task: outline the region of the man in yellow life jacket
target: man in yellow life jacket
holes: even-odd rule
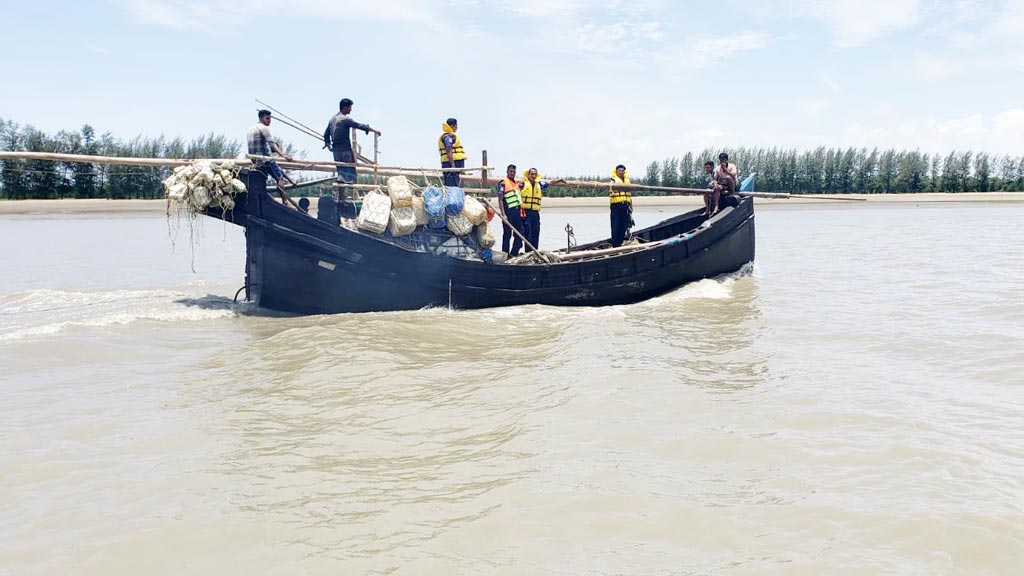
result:
[[[621,246],[625,240],[632,221],[632,194],[630,189],[617,189],[614,184],[631,184],[626,166],[619,164],[612,173],[612,184],[609,196],[610,200],[611,242],[613,247]]]
[[[515,179],[517,167],[513,164],[507,166],[507,175],[498,185],[499,203],[503,213],[506,217],[507,223],[503,220],[502,251],[512,257],[517,256],[522,248],[523,244],[521,237],[526,237],[526,230],[524,224],[524,214],[520,192],[520,184]],[[520,234],[513,235],[513,229]],[[511,241],[511,252],[509,247]]]
[[[540,224],[540,212],[543,193],[549,186],[548,182],[540,180],[537,168],[530,168],[524,175],[520,187],[525,220],[526,237],[534,248],[539,248]]]
[[[438,147],[440,155],[442,168],[464,168],[466,155],[459,138],[456,134],[458,127],[456,118],[448,118],[442,126],[442,133],[438,140]],[[460,171],[444,172],[444,185],[448,187],[460,187]]]

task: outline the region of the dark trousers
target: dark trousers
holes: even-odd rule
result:
[[[539,249],[540,223],[539,210],[526,209],[525,212],[526,216],[525,221],[525,235],[526,237],[535,249]]]
[[[447,187],[460,187],[460,174],[457,172],[444,172],[444,185]],[[456,160],[454,163],[450,162],[442,162],[442,168],[461,168],[465,166],[465,160]]]
[[[614,248],[622,245],[626,238],[627,230],[629,229],[631,217],[629,209],[630,204],[626,202],[615,203],[610,205],[611,235],[611,243]]]
[[[525,221],[520,215],[519,209],[515,208],[506,212],[506,217],[512,226],[503,222],[502,245],[502,251],[505,252],[510,256],[514,256],[518,255],[523,246],[521,238],[517,235],[513,234],[513,227],[522,236],[526,237]],[[511,242],[511,251],[508,250]]]
[[[335,147],[333,151],[334,161],[337,162],[354,163],[355,159],[354,154],[351,149]],[[346,183],[356,183],[356,169],[353,167],[347,167],[337,166],[336,170],[339,179]]]

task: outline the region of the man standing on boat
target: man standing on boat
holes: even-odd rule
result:
[[[632,221],[632,194],[630,189],[616,189],[614,184],[630,185],[629,174],[624,165],[619,164],[612,173],[612,184],[609,195],[610,203],[611,243],[613,247],[621,246],[625,240]]]
[[[325,146],[332,151],[335,162],[355,163],[355,157],[350,138],[350,132],[352,128],[362,130],[366,133],[373,132],[379,137],[382,131],[371,128],[368,124],[360,124],[350,117],[353,105],[353,100],[344,97],[339,104],[339,113],[333,116],[330,120],[323,136]],[[336,166],[339,183],[356,183],[356,170],[355,166],[347,167]]]
[[[530,168],[524,175],[524,180],[520,183],[522,202],[525,218],[526,237],[535,249],[539,249],[540,221],[539,215],[543,190],[548,189],[549,183],[540,180],[537,168]]]
[[[457,133],[458,126],[456,118],[448,118],[442,126],[442,133],[438,140],[438,145],[442,168],[464,168],[466,155]],[[460,187],[460,172],[454,171],[444,172],[444,186],[449,187]]]
[[[263,109],[258,112],[259,123],[250,128],[247,133],[248,155],[269,157],[276,153],[287,161],[292,161],[292,157],[284,153],[272,136],[269,127],[272,118],[269,110]],[[253,165],[257,170],[274,179],[278,188],[281,192],[283,197],[288,197],[284,194],[282,180],[286,178],[281,169],[274,160],[253,159]]]
[[[498,185],[498,193],[500,206],[506,218],[502,223],[502,250],[510,257],[517,256],[522,248],[522,240],[520,236],[527,237],[526,231],[524,227],[524,214],[520,193],[520,184],[515,179],[517,167],[513,164],[507,166],[506,177]],[[513,235],[513,229],[519,233]]]

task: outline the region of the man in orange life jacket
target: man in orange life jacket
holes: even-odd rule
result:
[[[507,168],[507,175],[498,185],[498,193],[500,206],[509,223],[503,221],[502,250],[511,257],[518,255],[522,247],[522,240],[520,236],[526,237],[524,222],[524,212],[520,192],[520,185],[515,179],[517,166],[510,164]],[[520,235],[512,235],[513,227]],[[511,252],[508,250],[511,241]]]

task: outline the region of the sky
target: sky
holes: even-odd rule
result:
[[[648,162],[709,148],[757,146],[805,149],[821,146],[914,149],[930,153],[969,150],[1024,155],[1024,0],[985,1],[967,0],[722,0],[711,2],[548,0],[105,0],[74,2],[0,0],[6,55],[0,93],[0,117],[51,132],[88,125],[123,139],[137,135],[193,138],[211,131],[243,140],[246,129],[256,123],[257,98],[322,133],[343,96],[355,101],[353,117],[383,131],[380,146],[382,164],[433,167],[439,162],[436,144],[444,118],[456,116],[470,165],[480,165],[480,150],[488,149],[490,165],[534,166],[547,175],[603,175],[622,162],[638,174]],[[315,139],[275,122],[271,131],[317,160],[331,158]]]

